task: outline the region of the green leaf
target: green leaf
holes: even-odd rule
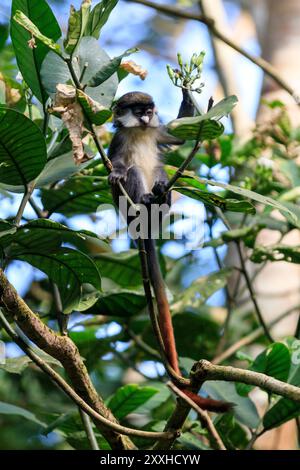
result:
[[[55,189],[43,189],[41,192],[42,202],[45,209],[51,214],[56,212],[69,216],[85,213],[84,214],[96,212],[100,204],[113,204],[106,177],[87,177],[73,177]]]
[[[87,25],[84,34],[86,36],[92,36],[98,39],[102,28],[107,21],[109,17],[111,12],[114,8],[118,2],[118,0],[103,0],[97,4],[90,13]]]
[[[135,315],[139,313],[147,304],[144,292],[142,291],[114,288],[100,295],[98,301],[86,312],[98,315],[104,315],[122,317],[127,317]]]
[[[88,283],[101,290],[101,280],[99,272],[93,261],[86,255],[78,251],[68,248],[60,248],[54,253],[49,253],[44,250],[43,252],[24,250],[24,252],[16,255],[15,258],[27,262],[38,269],[44,272],[52,281],[56,283],[60,291],[63,302],[64,312],[68,313],[77,308],[81,297],[83,284]]]
[[[223,198],[215,194],[192,187],[182,186],[174,186],[174,189],[182,194],[192,198],[200,201],[209,206],[214,207],[219,207],[223,211],[242,212],[250,214],[255,214],[255,208],[250,202],[237,200],[235,199]]]
[[[249,369],[253,371],[263,373],[276,379],[286,382],[288,378],[290,367],[290,363],[291,359],[289,349],[282,343],[272,343],[266,350],[259,354]],[[250,385],[238,383],[237,386],[237,390],[241,395],[246,396],[254,387]]]
[[[0,237],[3,237],[7,235],[15,233],[17,229],[16,226],[15,226],[9,222],[8,222],[4,220],[0,219]]]
[[[52,50],[61,57],[61,50],[60,45],[55,42],[50,38],[49,38],[41,33],[41,32],[38,28],[22,11],[19,10],[18,9],[13,17],[13,19],[25,29],[30,32],[32,36],[36,38],[44,44],[47,48]]]
[[[45,424],[38,419],[34,414],[25,409],[8,403],[0,402],[0,414],[9,415],[14,415],[22,417],[39,425],[40,426],[45,427]]]
[[[92,232],[84,233],[72,230],[66,226],[51,220],[43,219],[37,219],[20,226],[13,234],[9,234],[0,238],[0,246],[4,247],[10,247],[10,255],[13,253],[17,253],[21,251],[25,248],[32,248],[36,250],[43,250],[45,246],[45,240],[47,240],[47,251],[58,249],[63,242],[76,243],[78,239],[85,240],[91,236],[97,238]]]
[[[205,114],[194,117],[186,117],[173,120],[167,125],[169,133],[181,139],[188,140],[201,140],[199,141],[215,139],[220,136],[224,131],[224,126],[219,121],[220,118],[230,113],[238,101],[236,96],[231,96],[226,98],[213,107]]]
[[[130,251],[119,253],[102,253],[98,255],[94,259],[102,274],[102,277],[107,277],[123,287],[134,287],[141,284],[140,260],[137,250],[130,250]]]
[[[83,37],[80,41],[73,56],[73,67],[77,76],[80,77],[83,70],[87,64],[87,67],[84,76],[81,84],[86,85],[91,78],[95,75],[104,64],[109,62],[110,58],[104,50],[100,46],[97,40],[92,37]],[[53,97],[56,91],[56,85],[59,83],[68,83],[72,79],[66,63],[61,60],[56,54],[50,51],[43,63],[41,70],[42,83],[49,95]],[[116,72],[103,84],[97,87],[86,87],[85,92],[88,96],[106,108],[110,108],[118,86],[118,78]]]
[[[85,116],[87,116],[92,123],[98,126],[104,124],[112,115],[111,110],[107,109],[92,99],[81,90],[77,90],[77,96],[78,100],[82,107],[84,111]]]
[[[271,429],[277,427],[286,422],[300,415],[300,404],[294,401],[284,398],[279,398],[277,402],[268,410],[263,419],[263,424],[265,429]],[[300,341],[292,338],[292,343],[290,348],[291,356],[290,371],[287,383],[300,387]]]
[[[16,374],[20,374],[32,363],[31,359],[27,356],[19,356],[21,357],[10,358],[6,358],[4,364],[0,363],[0,369],[8,373]],[[45,362],[53,364],[57,366],[61,366],[60,362],[50,356],[39,349],[34,348],[34,352],[42,358]]]
[[[131,54],[136,52],[139,50],[136,48],[132,48],[127,50],[122,54],[112,59],[107,63],[102,66],[101,67],[93,77],[88,81],[87,86],[90,87],[97,87],[103,83],[108,79],[115,73],[117,72],[123,58],[130,55]]]
[[[226,286],[228,280],[232,273],[232,270],[228,268],[219,271],[197,279],[176,298],[174,303],[171,306],[172,312],[181,312],[187,309],[191,309],[195,310],[205,303],[207,299],[213,295],[213,294]]]
[[[11,109],[0,108],[0,182],[12,185],[22,185],[25,187],[30,182],[36,178],[45,166],[47,157],[45,140],[39,128],[29,119],[18,112]]]
[[[295,224],[300,226],[300,211],[299,215],[293,209],[293,205],[289,204],[282,204],[274,199],[267,196],[263,196],[258,193],[236,186],[230,184],[198,177],[192,172],[185,172],[185,176],[180,179],[180,183],[184,182],[189,185],[193,180],[193,186],[197,187],[199,185],[199,189],[203,189],[203,184],[215,187],[219,187],[223,189],[239,195],[245,198],[247,198],[262,204],[266,206],[269,206],[280,211]],[[176,170],[171,171],[174,173]],[[170,168],[169,171],[171,173]]]
[[[119,419],[122,419],[145,403],[154,395],[159,391],[152,387],[141,387],[136,384],[127,384],[119,389],[109,401],[108,406],[116,417]]]
[[[70,54],[74,51],[79,41],[82,37],[86,28],[88,22],[90,9],[91,5],[91,0],[83,0],[80,7],[81,8],[77,11],[72,4],[70,7],[70,14],[68,23],[68,27],[66,39],[64,41],[64,47],[66,52]]]
[[[15,21],[11,20],[11,37],[15,52],[18,66],[24,79],[31,89],[34,94],[40,102],[45,103],[47,99],[47,95],[41,82],[40,72],[42,63],[48,52],[48,48],[37,39],[37,48],[32,49],[28,47],[28,41],[31,37],[31,34]],[[45,0],[13,0],[12,5],[12,19],[18,9],[20,10],[30,18],[43,34],[54,41],[57,41],[61,35],[61,30],[49,6]]]
[[[227,450],[244,449],[248,442],[247,433],[245,429],[237,422],[234,416],[230,413],[226,413],[226,414],[218,416],[215,421],[214,424]]]
[[[265,247],[259,246],[254,249],[251,255],[251,261],[257,263],[261,263],[267,261],[284,261],[300,264],[300,246],[294,247],[277,245],[270,247]]]

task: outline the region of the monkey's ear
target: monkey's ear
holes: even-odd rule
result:
[[[168,133],[167,128],[166,126],[160,126],[159,131],[157,138],[157,141],[158,145],[181,145],[186,141],[177,138]]]

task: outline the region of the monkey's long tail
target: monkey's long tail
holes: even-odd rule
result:
[[[158,310],[158,321],[164,344],[166,356],[171,366],[178,375],[181,375],[179,367],[174,333],[168,299],[167,298],[164,282],[160,268],[159,261],[154,240],[150,239],[145,239],[145,247],[147,255],[148,268],[151,284],[153,288]],[[182,391],[200,407],[205,410],[217,412],[224,412],[229,411],[232,407],[231,403],[201,397],[190,390],[184,389]]]

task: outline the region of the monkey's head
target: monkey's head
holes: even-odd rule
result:
[[[122,96],[115,105],[114,110],[114,123],[117,128],[135,128],[139,127],[143,129],[159,127],[159,121],[153,98],[148,94],[140,92],[129,92]]]

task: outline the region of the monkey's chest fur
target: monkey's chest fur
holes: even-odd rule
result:
[[[162,166],[159,150],[157,144],[157,128],[135,129],[134,130],[130,129],[127,130],[127,152],[125,152],[128,169],[132,167],[136,168],[138,170],[141,181],[144,187],[145,193],[151,192],[154,184],[158,169]]]

